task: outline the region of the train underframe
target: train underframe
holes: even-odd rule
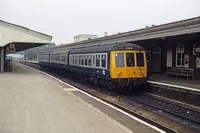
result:
[[[39,66],[43,69],[50,69],[48,70],[63,72],[63,71],[72,76],[76,76],[76,78],[78,78],[85,82],[88,82],[94,84],[98,86],[105,87],[113,90],[119,93],[132,93],[138,91],[143,91],[145,88],[147,84],[147,78],[136,78],[138,79],[132,78],[128,78],[124,79],[124,78],[113,79],[109,78],[99,77],[95,75],[91,75],[83,73],[77,72],[78,71],[73,71],[61,68],[58,69],[58,67],[52,66],[50,67],[46,65],[41,65]]]

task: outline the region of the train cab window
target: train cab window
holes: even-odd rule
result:
[[[106,68],[106,55],[101,55],[101,67]]]
[[[139,67],[143,67],[144,65],[144,54],[142,53],[136,53],[137,65]]]
[[[131,67],[135,66],[134,57],[134,53],[126,53],[126,65],[127,67]]]
[[[116,63],[116,67],[124,67],[124,53],[116,53],[115,56]]]

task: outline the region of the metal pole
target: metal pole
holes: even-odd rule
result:
[[[0,72],[4,72],[4,48],[2,47],[0,47]]]

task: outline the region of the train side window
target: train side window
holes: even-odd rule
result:
[[[57,56],[55,54],[55,62],[57,62]]]
[[[91,55],[89,56],[88,65],[91,66],[92,66],[92,56]]]
[[[78,55],[76,55],[76,65],[78,65]]]
[[[68,56],[66,54],[65,56],[65,64],[67,64],[68,60]]]
[[[96,55],[96,67],[100,67],[100,55]]]
[[[76,55],[74,55],[74,66],[76,63]]]
[[[126,53],[126,65],[127,67],[131,67],[135,66],[134,57],[134,53]]]
[[[60,61],[59,57],[60,58],[58,54],[57,57],[57,61],[58,63]]]
[[[72,63],[74,66],[74,54],[72,57]]]
[[[101,67],[106,68],[106,55],[104,54],[102,55],[101,56]]]
[[[84,65],[84,60],[82,55],[81,64],[82,65]]]
[[[87,58],[85,58],[85,65],[87,66],[88,65]]]
[[[65,62],[65,56],[61,56],[61,62]]]
[[[137,66],[139,67],[143,67],[144,65],[144,54],[142,53],[136,53]]]
[[[79,54],[79,65],[81,65],[81,56]]]
[[[115,55],[116,67],[124,67],[124,53],[116,53]]]
[[[95,66],[96,66],[96,62],[95,64],[96,58],[95,57],[97,56],[93,55],[92,57],[93,61],[92,65]]]

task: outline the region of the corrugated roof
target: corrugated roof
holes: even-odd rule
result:
[[[149,33],[157,32],[161,31],[165,31],[177,28],[190,26],[193,25],[200,24],[200,17],[194,17],[196,18],[184,19],[186,20],[177,21],[169,23],[159,25],[146,28],[138,29],[139,30],[134,30],[122,33],[120,33],[103,37],[98,38],[89,40],[82,41],[80,42],[70,43],[62,45],[59,45],[53,48],[56,49],[63,48],[69,46],[75,46],[83,44],[87,44],[96,42],[107,41],[112,39],[123,38],[121,37],[135,36],[144,34]]]
[[[19,28],[29,31],[31,31],[35,33],[40,34],[44,36],[46,36],[52,38],[52,36],[46,34],[33,30],[30,29],[26,27],[18,25],[8,22],[1,20],[0,19],[0,23],[2,23],[13,26]]]

